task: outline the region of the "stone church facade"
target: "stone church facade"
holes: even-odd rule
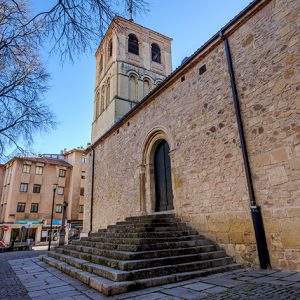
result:
[[[137,62],[122,50],[124,62],[111,66],[109,78],[120,78],[119,84],[111,84],[111,105],[121,105],[111,113],[103,113],[109,106],[102,108],[93,122],[92,145],[87,149],[89,158],[88,185],[85,205],[84,232],[96,231],[127,217],[155,213],[157,209],[157,152],[163,141],[169,151],[171,182],[167,183],[172,205],[166,207],[203,234],[223,246],[238,262],[249,265],[258,265],[258,256],[250,210],[249,197],[231,84],[224,44],[221,34],[215,35],[178,68],[139,102],[140,96],[130,100],[130,75],[124,74],[126,69],[132,69],[133,75],[140,79],[139,86],[142,91],[143,76],[149,77],[151,81],[163,79],[170,71],[170,39],[148,31],[132,22],[122,20],[126,34],[113,36],[113,47],[126,46],[129,34],[133,32],[139,40],[139,52],[148,57],[148,61],[144,58]],[[300,271],[300,169],[299,28],[296,21],[300,1],[284,0],[255,1],[224,28],[222,33],[227,39],[230,46],[240,106],[257,204],[261,207],[264,228],[272,267]],[[164,64],[160,70],[151,68],[150,55],[151,37],[160,47]],[[97,98],[98,85],[106,81],[105,74],[102,80],[97,69],[97,79],[95,109],[100,107]],[[100,62],[99,52],[108,56],[109,46],[100,47],[96,53],[97,67]],[[138,102],[134,107],[122,104]],[[137,30],[146,30],[138,35]],[[140,62],[149,65],[141,67]]]

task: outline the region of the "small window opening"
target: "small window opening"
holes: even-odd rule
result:
[[[138,55],[139,55],[139,43],[137,37],[133,34],[129,34],[128,39],[128,52]]]
[[[205,64],[199,68],[199,75],[202,75],[205,71],[206,73],[207,68],[206,70],[206,65]]]

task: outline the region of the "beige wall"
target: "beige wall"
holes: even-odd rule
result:
[[[4,217],[2,222],[8,223],[12,223],[16,220],[29,219],[31,220],[36,219],[44,219],[49,226],[50,222],[51,214],[53,191],[53,185],[56,184],[60,187],[64,187],[64,195],[55,194],[55,204],[63,204],[64,201],[67,201],[67,197],[69,190],[69,183],[70,169],[65,166],[54,165],[39,163],[35,163],[30,161],[15,159],[7,167],[5,177],[3,195],[1,201],[3,205],[3,211]],[[22,202],[26,203],[25,212],[16,212],[18,202]],[[38,213],[30,213],[31,203],[39,203]],[[35,169],[36,165],[44,167],[42,176],[35,174]],[[20,192],[20,183],[28,183],[28,192]],[[41,184],[41,193],[33,193],[33,184]],[[31,164],[30,173],[23,173],[23,163]],[[60,168],[66,170],[66,177],[59,177],[58,174]],[[62,213],[54,213],[54,219],[62,219]]]
[[[83,221],[83,213],[80,212],[80,206],[84,205],[84,196],[80,195],[80,190],[81,188],[85,189],[85,182],[86,180],[82,178],[82,176],[86,170],[87,163],[82,159],[85,155],[83,150],[76,150],[78,151],[73,151],[65,155],[66,161],[72,165],[72,172],[70,176],[70,185],[68,197],[68,205],[67,214],[69,220],[78,220]]]
[[[249,212],[249,202],[237,129],[223,44],[219,39],[196,57],[182,73],[172,77],[173,81],[141,110],[132,115],[123,125],[97,144],[95,151],[95,177],[93,231],[128,217],[153,211],[153,171],[151,142],[164,137],[169,142],[172,167],[172,176],[175,212],[179,217],[190,222],[196,229],[225,247],[241,263],[258,264],[252,224]],[[272,266],[292,270],[300,269],[300,202],[299,192],[300,180],[299,162],[300,136],[299,112],[300,106],[297,84],[299,77],[299,34],[296,30],[296,14],[299,9],[299,1],[263,1],[268,4],[249,18],[244,18],[243,23],[229,37],[240,98],[257,200],[262,210]],[[86,196],[84,231],[89,231],[90,197]],[[205,64],[208,70],[199,76],[199,68]],[[91,188],[91,163],[89,169],[89,193]],[[184,82],[180,77],[185,74]]]

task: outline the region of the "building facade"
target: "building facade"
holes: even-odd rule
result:
[[[300,131],[299,112],[300,108],[299,85],[299,30],[297,23],[297,13],[300,7],[299,1],[285,0],[260,0],[253,3],[206,43],[107,132],[103,135],[97,126],[93,127],[93,143],[88,149],[89,162],[87,195],[85,205],[84,232],[96,231],[129,216],[148,214],[164,211],[171,211],[194,227],[202,234],[217,242],[239,262],[248,265],[258,265],[257,244],[250,212],[250,199],[234,100],[232,75],[229,71],[225,39],[229,43],[236,84],[236,93],[239,99],[242,120],[257,205],[261,208],[266,240],[272,267],[300,271]]]
[[[94,102],[94,118],[92,126],[92,141],[94,141],[107,131],[113,124],[119,120],[168,75],[171,73],[171,39],[161,34],[120,17],[116,17],[113,21],[98,48],[96,52],[96,82]]]
[[[59,232],[61,228],[65,205],[67,204],[66,219],[68,224],[67,228],[71,230],[70,234],[74,234],[82,227],[83,211],[84,178],[85,176],[85,156],[82,149],[75,149],[60,155],[47,155],[39,157],[16,157],[11,160],[2,167],[2,173],[0,177],[3,182],[3,186],[0,205],[0,238],[7,246],[11,241],[24,242],[29,238],[33,240],[36,245],[44,242],[48,242],[52,208],[53,196],[54,200],[53,230],[52,237],[53,241],[58,241]]]

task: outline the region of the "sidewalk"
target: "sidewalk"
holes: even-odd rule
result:
[[[207,277],[199,278],[183,282],[161,286],[115,296],[109,297],[104,296],[76,280],[38,260],[38,258],[25,258],[27,259],[14,260],[9,262],[12,268],[15,272],[19,280],[28,292],[28,299],[41,299],[45,300],[52,299],[76,299],[80,300],[89,299],[138,299],[142,300],[159,299],[221,299],[281,299],[300,299],[300,273],[292,272],[281,272],[273,270],[261,270],[243,269]]]

